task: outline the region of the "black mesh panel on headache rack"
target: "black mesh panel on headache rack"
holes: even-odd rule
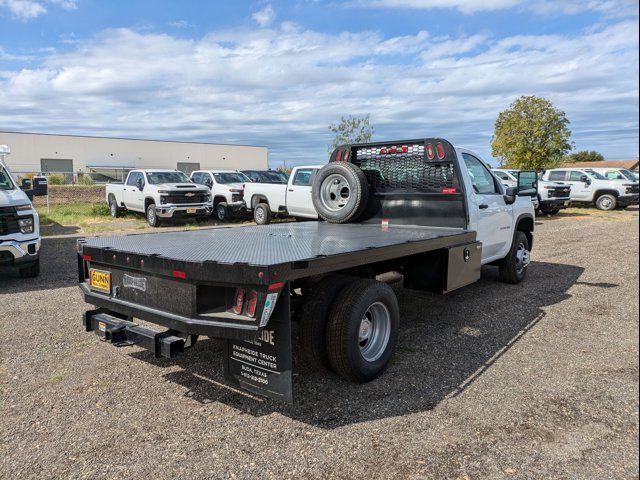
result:
[[[371,187],[377,192],[410,191],[420,193],[442,193],[443,189],[457,188],[458,184],[453,165],[451,161],[429,160],[425,154],[425,144],[404,144],[396,147],[376,146],[356,147],[352,162],[362,169]]]

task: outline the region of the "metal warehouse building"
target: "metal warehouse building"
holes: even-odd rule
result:
[[[83,173],[89,174],[97,179],[106,181],[122,179],[133,168],[156,168],[177,169],[189,174],[196,169],[268,169],[268,148],[263,146],[253,146],[187,142],[149,140],[46,134],[7,132],[0,131],[0,144],[7,144],[12,150],[6,161],[14,173],[61,173],[68,176]]]

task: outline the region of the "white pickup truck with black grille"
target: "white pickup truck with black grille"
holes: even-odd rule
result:
[[[212,200],[210,190],[204,186],[195,185],[183,172],[172,170],[132,170],[128,175],[124,184],[108,184],[106,188],[106,199],[113,217],[118,216],[121,211],[126,210],[144,213],[150,226],[158,227],[163,219],[192,218],[204,218],[212,212]]]

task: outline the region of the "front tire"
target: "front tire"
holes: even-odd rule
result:
[[[160,220],[157,215],[155,204],[152,203],[147,206],[146,215],[147,221],[150,226],[155,228],[160,226]]]
[[[229,218],[228,211],[228,207],[226,202],[220,202],[216,205],[215,212],[216,218],[219,222],[223,222],[225,220]]]
[[[268,204],[264,203],[258,203],[254,208],[254,220],[257,225],[266,225],[271,223],[272,216],[270,208]]]
[[[499,277],[502,282],[512,284],[519,284],[524,280],[530,260],[530,248],[529,241],[524,232],[517,231],[509,254],[503,259],[499,265]]]
[[[327,352],[332,367],[339,375],[348,380],[358,382],[368,382],[378,377],[385,371],[393,354],[397,340],[399,327],[399,309],[397,299],[391,287],[375,280],[359,279],[346,287],[336,298],[329,317],[327,328]]]
[[[611,194],[603,194],[598,197],[595,202],[596,208],[603,211],[610,211],[615,209],[617,205],[617,200],[615,196]]]
[[[35,262],[27,266],[20,268],[19,273],[21,278],[34,278],[39,276],[40,272],[40,259],[37,259]]]

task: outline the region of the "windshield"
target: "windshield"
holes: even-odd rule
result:
[[[12,190],[16,189],[11,178],[7,170],[1,165],[0,166],[0,190]]]
[[[282,172],[273,170],[263,171],[248,170],[243,172],[252,182],[265,183],[271,183],[286,184],[288,181],[288,176]]]
[[[213,174],[217,184],[243,183],[247,181],[246,177],[240,173],[232,172],[230,173],[227,172],[223,173],[217,173]]]
[[[596,179],[601,180],[608,180],[608,178],[597,172],[593,170],[585,170],[587,173]]]
[[[168,183],[192,183],[188,177],[184,173],[177,171],[170,172],[148,172],[147,175],[148,182],[153,185]]]
[[[619,171],[625,177],[629,180],[633,181],[637,181],[638,179],[630,170],[624,169],[620,169]]]

